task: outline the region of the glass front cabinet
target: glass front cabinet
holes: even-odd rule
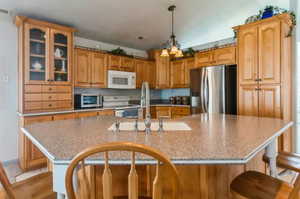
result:
[[[71,74],[72,70],[73,37],[73,33],[74,32],[56,28],[58,27],[50,27],[43,24],[39,25],[37,24],[25,23],[24,26],[24,71],[25,84],[49,84],[68,85],[72,84],[72,78]]]

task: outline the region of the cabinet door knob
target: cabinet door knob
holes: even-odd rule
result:
[[[52,96],[47,97],[50,99],[52,99]]]
[[[52,107],[52,104],[47,105],[50,107]]]

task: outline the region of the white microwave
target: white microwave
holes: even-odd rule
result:
[[[121,89],[135,89],[136,87],[136,73],[134,72],[126,72],[120,71],[108,70],[108,88]]]

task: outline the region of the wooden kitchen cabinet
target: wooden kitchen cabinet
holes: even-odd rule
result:
[[[258,72],[259,70],[258,76],[260,83],[265,84],[279,84],[280,82],[281,58],[280,53],[281,55],[281,35],[280,37],[281,30],[281,26],[280,21],[275,21],[266,23],[262,23],[262,24],[258,26],[258,40],[259,38],[258,45],[259,43],[258,50],[258,61],[259,59],[258,68]]]
[[[184,60],[183,59],[181,60],[171,61],[170,72],[171,88],[180,88],[187,87],[185,79],[186,75],[185,76],[186,70],[186,64]]]
[[[149,83],[150,88],[155,88],[155,63],[152,61],[136,59],[135,61],[136,71],[136,75],[137,79],[136,80],[136,84],[137,88],[141,88],[143,82],[146,81]]]
[[[73,47],[73,34],[75,29],[68,27],[37,20],[22,16],[17,16],[15,22],[18,27],[19,57],[19,113],[42,112],[56,110],[69,110],[73,108],[72,103],[73,96],[72,92]],[[60,94],[57,99],[55,95],[49,96],[49,99],[43,96],[49,92],[42,89],[47,87],[49,88],[64,87],[69,88],[65,93],[67,97],[62,99]],[[51,106],[45,106],[46,103]]]
[[[90,63],[91,61],[90,52],[86,50],[79,49],[75,49],[75,86],[82,87],[89,87],[90,85],[90,69],[91,71]]]
[[[78,49],[75,49],[75,56],[76,60],[75,65],[75,86],[78,87],[100,88],[104,88],[107,87],[107,69],[106,65],[107,61],[107,54],[106,54],[99,52],[92,51],[80,49],[76,48]]]
[[[240,85],[239,87],[238,108],[238,112],[240,115],[257,116],[259,115],[259,109],[258,102],[259,104],[258,93],[258,86],[256,85]]]
[[[236,64],[236,48],[232,46],[229,47],[221,48],[214,50],[213,55],[214,64],[217,65],[231,65]]]
[[[174,119],[183,117],[188,116],[191,114],[190,107],[180,107],[174,106],[176,107],[172,107],[171,110],[172,118]]]
[[[292,26],[291,17],[287,14],[283,14],[248,24],[234,27],[237,34],[238,56],[238,70],[239,96],[238,103],[239,114],[246,115],[254,115],[262,117],[274,117],[288,120],[292,120],[292,112],[290,104],[292,103],[292,91],[291,87],[292,83],[291,64],[291,46],[292,46],[290,33]],[[290,151],[292,144],[291,136],[290,132],[285,132],[279,139],[278,151]]]
[[[160,89],[165,89],[170,88],[170,58],[168,57],[161,57],[161,50],[151,50],[153,51],[149,51],[149,57],[150,59],[154,59],[155,61],[156,80],[156,84],[155,88]]]
[[[98,112],[98,115],[101,116],[114,116],[115,115],[115,111],[113,110],[102,110]]]
[[[190,70],[194,68],[196,68],[195,65],[195,59],[193,58],[186,58],[188,59],[183,59],[172,61],[171,62],[170,70],[171,72],[171,78],[170,76],[171,84],[171,88],[188,88],[190,84]]]
[[[281,118],[281,102],[280,85],[271,85],[263,84],[265,85],[261,85],[259,89],[259,98],[258,96],[259,102],[259,116],[262,117],[270,117]]]
[[[186,63],[185,72],[185,76],[184,83],[185,81],[184,86],[185,84],[188,88],[190,85],[190,70],[196,68],[195,58],[188,58],[186,59],[185,60],[185,65]]]
[[[119,68],[121,65],[121,57],[116,55],[108,55],[108,61],[107,66],[108,70],[119,70]]]
[[[239,59],[238,63],[239,69],[238,67],[239,84],[257,84],[258,76],[258,64],[257,66],[258,60],[258,32],[257,27],[248,27],[250,28],[240,30],[238,38],[238,49],[239,49],[238,53]]]
[[[92,55],[91,74],[91,81],[92,87],[97,88],[105,88],[107,85],[107,71],[106,67],[107,55],[102,53],[93,53]]]
[[[130,72],[135,72],[135,60],[133,58],[121,57],[121,62],[120,69],[121,71]]]
[[[231,65],[236,64],[236,47],[234,46],[228,46],[230,47],[225,47],[207,51],[200,52],[196,53],[195,57],[196,61],[196,67],[210,66],[215,65]]]
[[[167,106],[158,106],[155,108],[156,112],[156,118],[165,117],[167,117],[171,119],[172,116],[171,107]]]
[[[196,61],[197,67],[208,66],[213,64],[213,52],[211,51],[206,51],[204,52],[200,52],[196,54]]]
[[[107,66],[108,70],[113,70],[129,72],[135,72],[135,60],[133,58],[121,56],[113,55],[108,55],[108,62]]]
[[[19,132],[19,154],[18,152],[19,160],[19,164],[22,170],[24,170],[24,171],[42,167],[46,165],[47,160],[46,158],[40,151],[24,134],[20,129]],[[53,118],[54,117],[46,115],[48,116],[40,116],[24,117],[20,117],[19,120],[19,129],[27,125],[33,124],[35,123],[48,122],[53,120]]]

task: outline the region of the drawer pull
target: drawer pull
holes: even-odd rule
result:
[[[52,88],[47,89],[50,91],[52,91]]]
[[[52,104],[47,105],[50,107],[52,107]]]
[[[47,97],[50,99],[52,99],[52,96]]]

